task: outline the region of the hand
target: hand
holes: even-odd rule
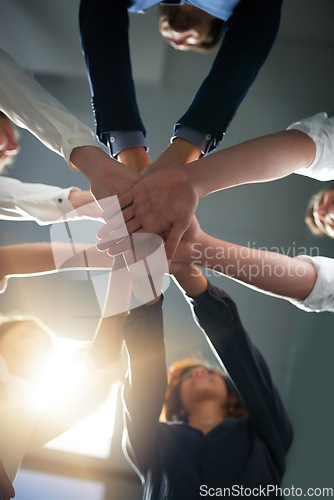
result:
[[[162,238],[156,235],[141,233],[136,233],[130,237],[132,244],[132,248],[124,252],[123,256],[132,279],[133,292],[137,305],[147,304],[155,301],[160,297],[163,286],[164,275],[168,273],[168,264],[165,252]]]
[[[195,257],[194,253],[195,249],[194,245],[197,243],[201,244],[202,235],[204,234],[200,226],[196,216],[194,216],[189,227],[182,237],[174,255],[173,259],[170,266],[170,273],[175,274],[182,268],[190,266],[194,266]]]
[[[136,172],[141,173],[145,168],[151,164],[150,158],[144,147],[131,147],[120,152],[117,157],[117,160],[130,168]]]
[[[96,202],[93,196],[90,191],[83,191],[73,188],[70,192],[68,198],[71,204],[78,214],[79,216],[84,217],[98,218],[102,218],[102,211],[100,207]]]
[[[151,174],[141,179],[138,183],[134,184],[130,191],[119,199],[127,231],[131,234],[137,231],[156,234],[163,234],[165,241],[165,249],[168,260],[172,258],[181,238],[190,224],[198,203],[198,195],[189,182],[187,174],[181,169],[176,168],[172,169],[165,169]],[[117,228],[116,222],[112,220],[98,231],[98,237],[102,240],[97,244],[100,251],[114,246],[109,250],[112,255],[117,244],[115,232]],[[105,210],[104,219],[111,219],[116,215],[114,211]]]
[[[193,161],[197,160],[201,154],[201,150],[195,146],[190,142],[184,139],[180,138],[176,138],[170,145],[159,157],[156,161],[149,165],[142,171],[142,175],[146,176],[158,170],[168,168],[175,167],[180,165],[184,165]]]
[[[135,172],[128,167],[111,158],[100,148],[93,146],[83,146],[74,149],[71,154],[70,159],[70,164],[82,172],[89,179],[91,192],[95,199],[100,204],[98,200],[107,199],[115,195],[120,196],[129,190],[140,178],[139,174]]]

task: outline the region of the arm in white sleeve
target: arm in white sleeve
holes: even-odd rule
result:
[[[64,220],[65,214],[73,211],[73,207],[68,198],[70,191],[77,188],[63,188],[43,184],[33,183],[24,183],[16,179],[7,177],[0,176],[0,219],[10,220],[35,221],[41,225],[49,224],[59,220]]]
[[[322,311],[334,312],[334,259],[326,257],[313,257],[305,255],[301,255],[296,258],[312,263],[317,272],[317,277],[316,282],[311,292],[305,300],[301,301],[290,300],[291,303],[304,310],[309,311],[324,312]]]
[[[27,129],[34,135],[47,147],[63,157],[67,163],[73,149],[82,146],[98,146],[93,132],[84,124],[78,120],[56,99],[43,88],[34,78],[31,72],[20,66],[5,52],[0,49],[0,110],[8,116],[17,126]]]

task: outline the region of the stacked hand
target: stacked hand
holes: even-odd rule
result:
[[[135,166],[131,159],[131,168],[109,157],[102,149],[91,146],[80,147],[73,150],[70,160],[72,165],[82,171],[87,177],[90,182],[91,192],[102,209],[102,216],[106,223],[97,234],[101,241],[97,244],[100,251],[108,249],[109,255],[116,255],[131,247],[131,240],[127,236],[137,232],[151,233],[159,235],[165,240],[165,249],[167,258],[171,260],[183,235],[190,225],[198,203],[198,194],[191,184],[185,170],[181,167],[171,167],[176,149],[178,154],[186,141],[176,141],[152,166],[146,151],[141,151],[141,156]],[[195,154],[188,146],[189,142],[181,159],[186,163],[199,155],[197,150]],[[121,159],[132,158],[130,149]],[[142,172],[140,176],[138,170]]]
[[[127,231],[130,234],[138,231],[148,233],[160,234],[165,240],[165,249],[168,260],[172,258],[183,235],[190,225],[198,203],[198,195],[189,183],[183,170],[176,167],[155,172],[143,177],[131,187],[129,191],[120,197],[119,201]],[[124,246],[117,246],[115,216],[119,215],[112,207],[110,210],[106,209],[103,214],[104,219],[109,221],[98,233],[98,237],[102,240],[97,244],[100,251],[109,248],[108,252],[112,255],[124,250]]]

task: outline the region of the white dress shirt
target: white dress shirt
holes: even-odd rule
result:
[[[43,88],[34,78],[31,72],[20,66],[4,51],[0,49],[0,110],[6,114],[17,126],[27,129],[41,141],[48,148],[62,156],[68,163],[71,152],[74,148],[87,145],[99,146],[91,129],[77,119],[56,99]]]
[[[79,189],[71,187],[64,189],[53,186],[35,183],[24,183],[16,179],[4,176],[0,176],[0,219],[11,220],[35,221],[41,225],[49,224],[64,219],[66,213],[73,212],[73,207],[68,198],[69,194],[72,189]]]
[[[0,459],[12,483],[17,473],[25,453],[40,447],[67,430],[81,419],[90,414],[104,402],[110,393],[113,383],[117,378],[119,368],[118,364],[113,364],[104,369],[97,369],[87,349],[85,364],[85,371],[80,378],[80,382],[71,396],[66,398],[66,403],[62,405],[58,403],[55,407],[43,412],[34,402],[34,395],[31,385],[24,380],[9,373],[4,358],[0,355],[0,382],[4,384],[8,399],[0,399]]]
[[[317,272],[317,279],[314,287],[309,296],[303,301],[290,300],[290,302],[302,309],[308,311],[314,311],[318,312],[325,311],[334,312],[334,259],[325,257],[313,257],[305,255],[296,256],[296,258],[306,261],[311,262],[314,266]]]
[[[327,181],[334,180],[334,117],[328,117],[327,113],[322,112],[305,119],[299,120],[291,125],[286,129],[297,129],[309,135],[316,145],[316,153],[313,163],[307,167],[295,171],[295,173],[322,181]]]

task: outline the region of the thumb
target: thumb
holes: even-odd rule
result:
[[[177,223],[174,223],[166,240],[165,245],[165,250],[166,254],[169,264],[170,264],[173,258],[181,239],[187,228],[183,224],[179,223],[175,222]]]

